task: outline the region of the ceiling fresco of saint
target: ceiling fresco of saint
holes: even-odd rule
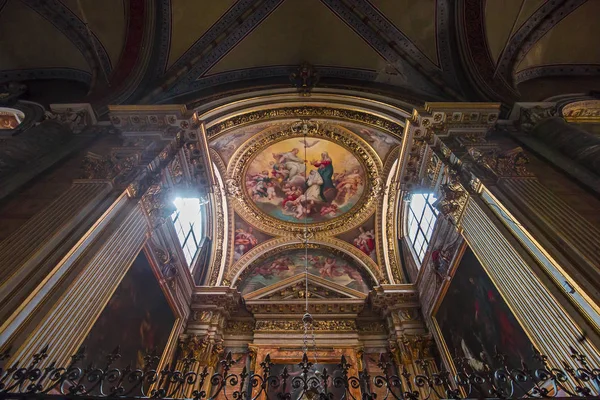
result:
[[[235,92],[265,84],[279,86],[289,83],[289,75],[304,61],[318,68],[321,86],[352,88],[381,93],[415,103],[426,101],[539,101],[560,93],[584,92],[597,85],[600,72],[600,54],[594,40],[600,33],[596,18],[600,11],[600,2],[593,0],[547,2],[542,0],[464,0],[456,3],[446,0],[248,0],[206,1],[184,0],[116,0],[98,1],[51,0],[42,2],[29,0],[0,0],[0,82],[22,81],[28,85],[30,99],[45,102],[91,102],[101,114],[106,114],[108,104],[192,103],[205,100],[224,89]]]

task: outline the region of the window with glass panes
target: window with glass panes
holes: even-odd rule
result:
[[[408,238],[420,263],[422,262],[431,238],[436,220],[438,212],[432,205],[436,200],[433,194],[412,194],[408,210]]]
[[[199,249],[203,233],[202,230],[202,213],[200,199],[196,198],[178,198],[173,201],[176,207],[176,211],[172,214],[172,218],[178,238],[182,247],[185,258],[190,267],[193,260]]]

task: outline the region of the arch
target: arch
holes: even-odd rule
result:
[[[255,263],[286,250],[301,249],[305,247],[301,239],[277,238],[265,242],[254,248],[244,255],[226,272],[223,284],[232,288],[236,288]],[[334,238],[321,238],[309,240],[309,246],[314,249],[318,248],[328,250],[342,254],[351,259],[360,267],[364,269],[373,281],[374,286],[389,283],[377,264],[370,258],[353,246],[341,240]]]

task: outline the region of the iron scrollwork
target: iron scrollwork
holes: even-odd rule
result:
[[[169,399],[180,398],[185,393],[194,400],[213,399],[264,399],[379,400],[413,400],[479,398],[513,399],[527,397],[540,398],[563,397],[600,398],[600,369],[590,365],[585,355],[570,346],[572,363],[551,363],[548,358],[534,349],[534,359],[516,366],[509,364],[509,357],[495,351],[493,366],[486,360],[475,370],[468,358],[454,358],[455,373],[433,368],[432,358],[415,360],[413,374],[401,365],[397,371],[391,354],[382,353],[379,358],[377,375],[371,377],[367,368],[354,375],[349,374],[352,367],[343,355],[334,370],[318,370],[305,352],[298,366],[300,373],[289,371],[285,366],[280,374],[273,373],[274,364],[268,354],[253,372],[245,367],[238,373],[234,373],[232,368],[236,361],[230,352],[216,364],[216,372],[209,374],[210,366],[198,367],[193,352],[158,370],[159,357],[156,353],[145,355],[142,368],[135,368],[130,365],[122,369],[115,367],[121,357],[119,347],[110,353],[101,366],[84,366],[85,351],[83,347],[72,357],[68,367],[58,367],[55,362],[48,362],[48,347],[33,356],[32,362],[25,366],[13,365],[6,367],[2,364],[11,357],[7,352],[0,354],[0,399],[53,399],[138,398]]]

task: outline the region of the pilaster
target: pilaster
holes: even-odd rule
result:
[[[106,202],[113,187],[109,181],[81,181],[74,182],[69,190],[65,192],[45,209],[37,214],[12,235],[0,243],[0,262],[2,266],[0,273],[0,318],[3,322],[0,331],[4,331],[7,327],[15,322],[16,315],[24,305],[25,299],[33,293],[59,261],[74,245],[93,222],[108,206]]]
[[[569,346],[579,346],[589,357],[591,363],[600,361],[600,354],[595,346],[588,340],[582,340],[582,330],[553,293],[547,282],[543,282],[531,266],[535,263],[529,257],[525,258],[517,249],[513,241],[509,241],[505,233],[498,227],[486,205],[476,198],[472,198],[467,204],[462,223],[464,236],[473,251],[523,327],[526,332],[542,353],[548,354],[559,360],[570,360]]]
[[[22,346],[13,355],[12,360],[29,360],[42,346],[49,345],[49,359],[63,365],[77,349],[89,331],[140,250],[146,239],[146,222],[141,209],[136,203],[121,196],[121,207],[114,211],[118,213],[112,224],[105,227],[102,233],[88,250],[74,262],[71,271],[75,271],[70,282],[51,309],[41,320]]]

